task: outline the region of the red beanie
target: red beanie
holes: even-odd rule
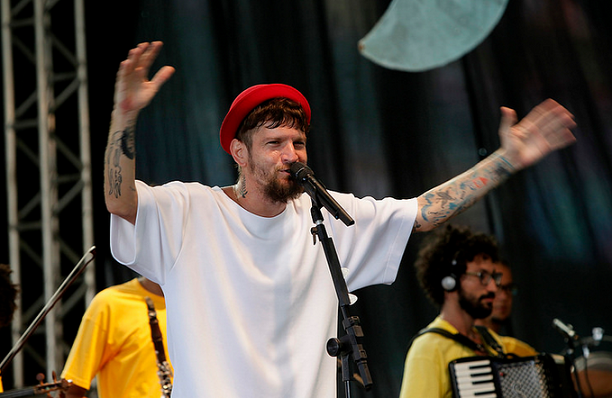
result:
[[[231,154],[230,149],[230,143],[235,136],[241,123],[246,116],[256,107],[267,100],[275,98],[286,98],[294,101],[300,104],[306,114],[308,123],[310,122],[311,112],[309,104],[305,97],[296,89],[290,86],[283,84],[263,84],[250,87],[245,90],[236,97],[231,106],[222,123],[220,130],[220,142],[222,147],[226,152]]]

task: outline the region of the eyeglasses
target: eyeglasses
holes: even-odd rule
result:
[[[496,272],[490,273],[487,271],[480,271],[478,272],[465,272],[466,276],[467,275],[477,276],[479,278],[482,285],[486,286],[490,283],[491,279],[493,279],[497,287],[501,287],[501,281],[503,274],[501,273]]]
[[[514,283],[512,282],[507,284],[498,286],[498,289],[504,291],[506,294],[514,296],[517,294],[518,290],[517,285]]]

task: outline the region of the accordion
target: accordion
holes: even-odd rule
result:
[[[454,398],[537,398],[575,397],[573,387],[569,378],[569,372],[562,358],[553,359],[551,355],[543,354],[538,356],[528,357],[500,358],[479,356],[458,359],[451,362],[449,367]]]

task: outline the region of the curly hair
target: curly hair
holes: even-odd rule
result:
[[[441,285],[441,280],[452,272],[457,278],[465,272],[467,263],[473,260],[475,256],[481,254],[488,255],[494,263],[499,261],[499,250],[496,239],[492,236],[482,233],[475,233],[467,226],[448,225],[435,231],[423,241],[414,265],[419,283],[432,303],[438,307],[442,306],[444,299],[444,290]]]
[[[9,324],[12,320],[13,314],[16,308],[15,298],[17,297],[18,289],[17,285],[13,284],[10,277],[12,271],[8,265],[4,264],[0,264],[0,328]]]

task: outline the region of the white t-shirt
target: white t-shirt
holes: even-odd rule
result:
[[[245,210],[232,200],[218,187],[210,187],[195,183],[172,182],[163,186],[151,187],[137,180],[138,198],[138,213],[135,226],[116,216],[111,216],[111,250],[116,260],[161,285],[166,297],[169,353],[175,372],[172,398],[211,397],[311,398],[335,397],[337,362],[325,352],[327,339],[337,336],[338,301],[321,242],[312,243],[311,199],[306,195],[288,204],[284,212],[273,218],[260,217]],[[335,199],[357,222],[349,228],[323,210],[326,231],[333,241],[341,266],[349,269],[346,280],[350,291],[374,284],[393,283],[418,210],[416,200],[356,198],[352,195],[331,192]]]

